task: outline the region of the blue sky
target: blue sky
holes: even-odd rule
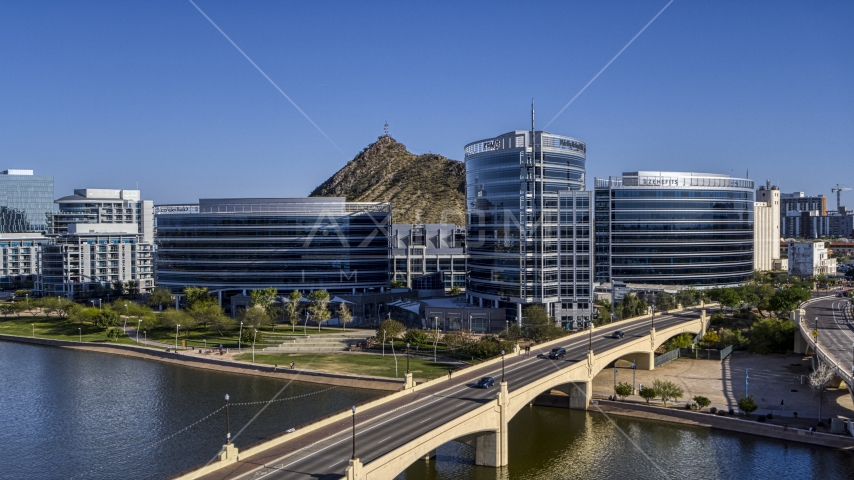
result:
[[[387,120],[393,136],[417,153],[432,151],[461,161],[465,143],[529,126],[530,100],[536,98],[538,125],[544,125],[666,4],[666,0],[583,2],[240,2],[201,0],[195,2],[331,137],[338,149],[318,132],[188,1],[139,2],[3,2],[0,6],[0,168],[27,168],[55,176],[57,197],[81,187],[139,188],[157,203],[193,202],[201,197],[304,196],[380,135]],[[851,173],[854,127],[854,2],[700,2],[676,0],[547,130],[583,139],[588,145],[588,189],[594,177],[636,170],[690,170],[749,175],[759,182],[770,179],[785,191],[801,190],[829,196],[836,181],[854,187]],[[845,192],[843,202],[854,208],[854,192]]]

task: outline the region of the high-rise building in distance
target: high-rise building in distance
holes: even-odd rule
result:
[[[47,215],[53,211],[54,185],[53,176],[45,175],[34,175],[32,170],[8,169],[0,173],[0,233],[11,233],[44,232],[47,227]]]

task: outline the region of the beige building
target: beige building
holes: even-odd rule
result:
[[[759,271],[781,270],[780,237],[781,239],[780,224],[780,190],[775,186],[770,186],[770,182],[765,186],[761,186],[756,193],[756,200],[754,204],[754,270]]]

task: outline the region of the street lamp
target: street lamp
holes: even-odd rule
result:
[[[255,363],[255,342],[257,338],[257,334],[258,332],[256,328],[254,331],[254,333],[252,347],[252,362]]]
[[[749,368],[745,369],[745,376],[745,397],[749,397]]]
[[[238,344],[239,352],[242,352],[241,344],[242,336],[242,331],[243,323],[241,320],[240,325],[240,331],[238,340]]]
[[[31,324],[32,328],[32,337],[36,336],[34,334],[34,324]]]
[[[814,322],[814,328],[815,334],[814,336],[815,340],[815,344],[817,350],[818,344],[818,329],[817,325],[818,321],[818,316],[816,316]]]
[[[78,328],[79,334],[79,340],[82,344],[82,328]]]
[[[352,454],[351,459],[355,460],[356,456],[355,457],[356,449],[356,424],[355,419],[356,407],[352,405],[352,426],[353,424],[352,433]]]
[[[410,349],[410,343],[408,343],[407,342],[406,347],[407,368],[406,373],[409,374],[410,372],[410,368],[409,359],[410,353],[409,355]]]
[[[147,331],[142,332],[144,333],[144,342],[147,343]]]
[[[230,427],[229,406],[229,395],[225,393],[225,400],[226,404],[225,406],[226,410],[227,432],[227,444],[230,444]]]
[[[175,349],[177,352],[177,344],[178,336],[178,332],[180,325],[181,324],[176,324],[176,330],[175,345]]]
[[[633,372],[633,376],[632,393],[634,394],[636,382],[636,361],[633,361],[631,367]]]
[[[501,350],[502,360],[502,383],[505,382],[505,351],[503,350]]]
[[[384,349],[386,337],[386,330],[383,330],[383,334],[382,351],[382,355],[384,358]]]
[[[139,342],[139,330],[141,327],[141,319],[138,319],[138,327],[136,332],[137,342],[138,344]]]
[[[591,351],[592,351],[592,335],[593,331],[592,324],[592,320],[589,326],[588,325],[589,335],[589,346],[588,350]]]

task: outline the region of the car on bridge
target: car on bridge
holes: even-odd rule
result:
[[[556,347],[551,350],[548,355],[549,360],[550,359],[556,359],[564,357],[566,354],[566,349],[562,347]]]
[[[492,377],[483,377],[476,383],[476,387],[479,388],[488,388],[493,386],[494,384],[494,378]]]
[[[612,333],[611,338],[620,339],[624,337],[624,332],[619,330]]]

